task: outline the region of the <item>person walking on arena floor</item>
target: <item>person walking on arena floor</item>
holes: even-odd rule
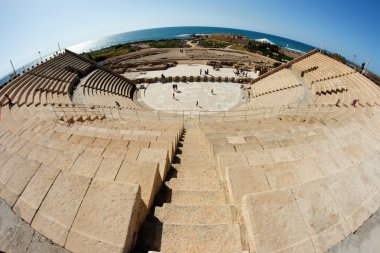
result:
[[[355,107],[356,107],[356,104],[360,101],[358,99],[354,99],[351,105]]]

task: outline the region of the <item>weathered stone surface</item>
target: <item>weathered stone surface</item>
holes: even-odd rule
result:
[[[95,176],[95,178],[113,181],[118,173],[121,165],[123,161],[123,158],[119,157],[120,158],[104,158],[101,163],[97,172]]]
[[[293,169],[292,170],[291,164],[285,163],[281,164],[275,164],[268,167],[265,172],[268,181],[270,185],[271,189],[278,189],[291,186],[296,185],[300,183],[300,181],[297,175]]]
[[[337,206],[333,196],[327,186],[326,182],[324,180],[320,180],[310,183],[301,185],[293,188],[292,190],[296,199],[309,233],[313,240],[314,246],[317,252],[324,252],[332,246],[346,237],[350,231],[348,226],[342,215],[338,206]]]
[[[246,143],[246,139],[245,141],[244,137],[238,136],[231,136],[227,137],[227,142],[231,144],[241,144]]]
[[[246,226],[250,247],[258,252],[272,252],[276,251],[293,252],[301,252],[299,251],[292,251],[293,248],[297,248],[300,244],[305,244],[301,247],[307,252],[315,252],[302,216],[291,190],[280,190],[268,192],[244,195],[242,208],[244,220]]]
[[[247,158],[246,158],[250,166],[251,165],[263,165],[272,164],[273,162],[273,160],[269,153],[266,151],[255,151],[253,152],[246,152],[245,154]]]
[[[70,170],[70,173],[74,173],[80,175],[88,177],[94,177],[101,163],[103,158],[100,156],[95,156],[87,154],[81,154],[77,159]]]
[[[162,222],[176,224],[227,224],[232,222],[234,218],[234,212],[232,207],[228,205],[182,205],[164,204],[163,207],[155,207],[155,216]]]
[[[205,225],[188,225],[164,224],[163,226],[161,252],[169,253],[180,252],[233,252],[242,252],[240,234],[240,229],[238,224]]]
[[[317,180],[323,177],[323,174],[321,170],[318,165],[314,162],[314,160],[310,158],[306,158],[299,161],[290,162],[292,167],[293,165],[293,169],[301,183],[311,182],[312,181]]]
[[[23,160],[19,167],[14,167],[11,169],[15,172],[9,178],[1,190],[0,194],[1,198],[5,200],[9,206],[13,206],[17,199],[24,189],[38,168],[41,164],[39,162],[25,159],[27,160]]]
[[[156,194],[159,190],[162,182],[160,176],[158,169],[158,163],[151,162],[133,161],[124,161],[120,168],[115,181],[121,181],[127,183],[136,184],[140,185],[141,189],[141,197],[145,204],[148,209],[152,206],[153,201]]]
[[[68,250],[79,253],[96,252],[125,252],[129,251],[132,245],[132,241],[138,228],[136,223],[139,209],[140,193],[139,185],[128,184],[120,182],[116,182],[99,180],[93,180],[90,186],[76,217],[69,234],[65,245]]]
[[[112,139],[108,146],[109,147],[110,147],[122,149],[126,149],[129,143],[129,141],[125,140],[118,140]]]
[[[79,155],[78,153],[74,153],[70,151],[62,151],[64,152],[60,152],[55,159],[52,164],[52,167],[59,169],[66,172],[69,171],[72,166],[78,157]]]
[[[102,155],[105,158],[120,158],[120,157],[124,158],[127,153],[127,148],[114,147],[108,146],[105,150]]]
[[[185,190],[173,190],[172,193],[171,200],[173,204],[184,205],[222,205],[226,203],[225,198],[223,191],[205,191]]]
[[[155,162],[159,163],[159,170],[161,178],[161,180],[164,180],[166,176],[169,166],[168,151],[164,149],[154,149],[142,148],[140,151],[137,161],[142,161],[151,162]]]
[[[43,165],[39,168],[30,181],[18,199],[13,209],[19,216],[23,218],[26,222],[31,223],[34,216],[51,186],[59,173],[59,170],[54,168]]]
[[[28,158],[33,159],[42,163],[46,165],[50,165],[54,160],[57,156],[59,152],[60,151],[56,150],[44,147],[45,146],[40,146],[36,145],[28,155]]]
[[[26,164],[27,166],[28,160],[23,157],[19,155],[16,154],[11,157],[8,160],[4,165],[0,167],[0,190],[7,182],[18,169],[25,167]]]
[[[176,178],[172,178],[169,182],[165,183],[172,189],[187,190],[208,190],[212,191],[223,190],[221,182],[219,180],[201,179],[191,179],[187,178],[187,179]]]
[[[295,160],[292,153],[289,149],[283,148],[279,148],[281,149],[274,149],[269,151],[272,158],[275,163],[291,161]]]
[[[236,206],[241,206],[242,202],[242,197],[247,194],[271,190],[265,174],[263,170],[255,169],[255,167],[245,166],[242,167],[228,167],[227,170],[226,179],[228,190],[229,195],[231,203]]]
[[[0,199],[0,251],[7,252],[24,253],[27,249],[30,242],[33,236],[34,230],[13,213],[11,209],[4,201]]]
[[[57,178],[48,193],[36,215],[32,223],[32,227],[61,246],[65,244],[66,239],[77,212],[90,182],[90,178],[80,176],[73,174],[61,173]]]

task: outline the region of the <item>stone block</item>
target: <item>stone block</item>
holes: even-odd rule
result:
[[[251,166],[243,166],[241,167],[228,167],[227,170],[226,179],[230,201],[234,205],[240,207],[242,203],[242,199],[244,195],[248,194],[261,192],[271,190],[264,171]]]
[[[6,166],[11,164],[9,163],[8,163],[3,167],[1,172],[4,172],[4,174],[0,175],[1,182],[3,185],[0,192],[0,197],[7,202],[8,205],[12,207],[16,202],[16,201],[34,174],[41,165],[39,162],[26,159],[20,159],[19,163],[11,163],[16,167],[10,167]],[[9,178],[5,181],[7,182],[3,181],[4,178]],[[10,169],[11,171],[7,170]]]
[[[60,171],[57,169],[43,165],[39,168],[30,181],[18,199],[13,209],[19,216],[23,218],[26,222],[31,223],[34,216],[54,181],[58,175]]]
[[[292,191],[295,197],[309,233],[313,241],[316,252],[325,252],[331,247],[345,238],[350,232],[349,228],[336,203],[327,185],[325,180],[320,180],[294,187]]]
[[[80,175],[88,177],[94,177],[102,161],[103,157],[99,156],[95,156],[83,153],[77,159],[70,170],[70,173],[74,173]]]
[[[88,252],[118,252],[122,253],[131,251],[133,240],[138,229],[137,224],[137,218],[139,209],[140,195],[140,190],[138,185],[117,182],[98,180],[93,180],[85,196],[68,236],[65,247],[69,250],[73,252],[83,253]]]
[[[67,236],[90,182],[90,178],[85,177],[73,174],[61,173],[57,178],[48,193],[36,215],[32,223],[32,227],[51,240],[62,246],[65,244]]]
[[[154,198],[156,194],[159,190],[161,186],[162,182],[159,172],[158,167],[158,163],[151,162],[135,161],[129,161],[125,160],[121,166],[119,171],[115,180],[120,181],[127,183],[136,184],[140,185],[141,189],[141,198],[148,209],[152,206]]]
[[[313,245],[304,222],[302,214],[290,189],[286,190],[282,190],[246,195],[243,198],[242,212],[248,236],[248,239],[251,249],[257,252],[314,252]],[[304,251],[299,251],[300,246]]]
[[[245,152],[245,155],[249,165],[266,165],[273,164],[273,160],[269,152],[265,151],[252,151],[250,152]]]
[[[127,153],[127,148],[114,147],[108,146],[105,150],[102,155],[105,158],[124,158]]]
[[[165,179],[169,166],[168,151],[164,149],[154,149],[142,148],[137,159],[139,161],[154,162],[159,163],[159,168],[160,176],[162,181]]]
[[[104,158],[101,163],[97,172],[96,173],[95,178],[100,179],[108,180],[112,181],[115,180],[116,176],[118,173],[121,165],[123,161],[123,158],[121,157],[117,157],[119,158]]]
[[[79,155],[70,151],[64,151],[59,153],[53,162],[51,166],[55,168],[59,169],[66,172],[69,171],[72,166],[78,157]]]

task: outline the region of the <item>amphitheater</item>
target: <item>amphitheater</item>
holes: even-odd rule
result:
[[[0,141],[0,252],[160,252],[165,253],[184,252],[277,252],[325,252],[357,232],[377,211],[380,205],[380,88],[359,72],[315,50],[260,76],[239,77],[225,69],[212,75],[186,74],[161,76],[160,72],[129,78],[67,50],[32,68],[0,89],[1,102]],[[176,93],[173,100],[171,87],[175,82],[182,93]],[[10,108],[5,93],[12,98],[14,106]],[[350,105],[355,98],[359,100],[356,106]],[[211,98],[223,93],[219,101]],[[216,95],[209,92],[214,86]],[[194,104],[199,98],[200,106]]]

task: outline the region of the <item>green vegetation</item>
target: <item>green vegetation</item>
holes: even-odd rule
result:
[[[122,45],[118,45],[110,47],[95,51],[84,53],[82,55],[90,59],[90,60],[94,60],[95,62],[99,62],[107,59],[110,58],[126,54],[137,50],[139,49],[128,44],[124,44]]]
[[[224,41],[216,40],[205,38],[200,38],[192,41],[194,43],[199,43],[197,44],[201,47],[208,48],[224,48],[232,44]]]
[[[166,40],[152,41],[148,43],[149,46],[155,48],[180,48],[187,47],[187,45],[186,40],[182,40],[174,39],[172,40]]]
[[[277,45],[273,45],[269,43],[267,43],[257,42],[252,40],[248,42],[247,51],[257,53],[259,53],[270,58],[275,59],[275,60],[284,62],[285,61],[289,61],[293,59],[293,58],[287,56],[279,52],[279,48],[280,49]]]

